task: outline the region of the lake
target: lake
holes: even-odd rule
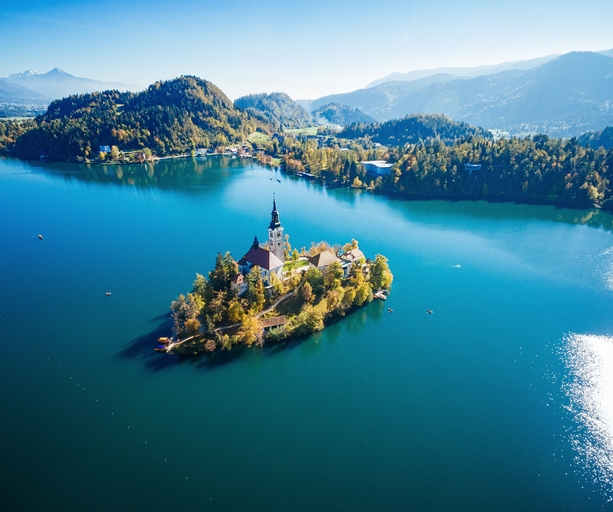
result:
[[[154,165],[89,166],[0,159],[0,388],[1,504],[4,511],[209,510],[213,511],[414,510],[444,511],[613,510],[613,217],[605,212],[486,202],[405,201],[347,189],[325,189],[322,184],[296,179],[248,161],[213,157],[162,161]],[[178,295],[189,291],[196,274],[212,270],[217,252],[229,250],[237,260],[248,250],[255,234],[265,241],[274,192],[281,222],[294,248],[308,247],[319,240],[342,244],[356,237],[366,256],[386,255],[395,278],[388,301],[375,301],[311,337],[282,345],[183,359],[154,352],[157,337],[170,334],[169,304]]]

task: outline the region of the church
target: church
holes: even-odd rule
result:
[[[263,281],[266,287],[271,285],[271,275],[276,274],[281,281],[283,272],[283,268],[285,260],[284,249],[284,230],[279,220],[279,216],[276,205],[276,200],[273,196],[273,209],[271,215],[271,221],[268,228],[268,240],[266,244],[260,245],[256,235],[250,249],[238,262],[239,271],[245,277],[253,267],[257,265],[260,268]]]

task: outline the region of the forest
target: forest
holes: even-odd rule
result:
[[[357,139],[368,138],[381,145],[402,146],[436,139],[445,142],[452,142],[458,139],[477,136],[485,138],[492,138],[492,133],[479,127],[474,127],[462,122],[456,122],[443,115],[423,114],[411,114],[399,119],[395,119],[382,123],[353,123],[337,134],[339,138]]]
[[[100,158],[100,146],[115,146],[121,151],[148,150],[158,156],[163,156],[189,152],[197,147],[217,146],[241,141],[256,130],[270,132],[271,126],[247,113],[237,110],[221,90],[211,83],[195,77],[185,76],[173,80],[156,82],[140,93],[109,91],[70,96],[53,102],[46,113],[25,125],[22,134],[14,124],[0,123],[0,133],[8,146],[18,154],[31,158],[37,158],[41,155],[53,161],[86,161]]]
[[[383,123],[354,123],[341,131],[320,127],[318,135],[280,134],[270,137],[279,118],[266,118],[246,104],[241,111],[214,85],[197,77],[185,77],[156,83],[141,93],[111,91],[73,96],[52,102],[45,114],[34,119],[0,121],[0,148],[30,158],[79,162],[117,160],[117,155],[130,151],[159,156],[186,154],[200,147],[216,148],[246,140],[249,135],[259,131],[262,136],[250,145],[259,161],[276,158],[287,173],[307,173],[333,184],[412,197],[494,198],[552,203],[569,206],[613,208],[611,174],[613,166],[612,127],[584,134],[581,138],[557,139],[542,135],[524,137],[496,138],[488,131],[438,115],[412,115]],[[286,103],[294,105],[292,100],[282,95],[258,95],[247,97],[253,106],[265,102],[269,112],[275,104],[282,112]],[[374,176],[367,174],[361,163],[367,160],[384,160],[393,165],[388,175]],[[111,154],[100,153],[100,146],[111,146]]]
[[[236,99],[234,103],[236,108],[247,112],[266,123],[273,125],[278,130],[300,128],[315,125],[315,120],[312,115],[299,105],[286,94],[278,93],[264,94],[266,93],[249,95]]]
[[[503,198],[525,201],[549,202],[570,206],[587,207],[598,206],[613,211],[612,191],[610,185],[613,168],[613,149],[582,147],[576,139],[554,139],[542,134],[532,137],[494,139],[475,136],[446,143],[439,139],[393,147],[371,147],[367,149],[357,141],[340,142],[350,146],[343,148],[339,146],[320,148],[312,141],[301,142],[287,137],[280,149],[283,165],[288,172],[308,172],[331,181],[355,187],[419,197],[438,197]],[[366,174],[360,162],[380,159],[394,164],[389,175],[376,177]],[[472,170],[466,164],[480,165],[479,170]]]

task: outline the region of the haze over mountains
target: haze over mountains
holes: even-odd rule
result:
[[[277,93],[246,96],[235,101],[237,108],[250,111],[261,119],[279,127],[292,128],[321,123],[348,125],[355,122],[383,122],[393,119],[400,119],[410,114],[444,114],[457,121],[513,134],[545,133],[551,136],[572,137],[590,131],[599,131],[613,124],[613,50],[598,52],[574,52],[560,56],[550,55],[536,59],[470,68],[441,68],[392,74],[371,83],[365,88],[346,93],[329,95],[313,100],[292,100],[286,93]],[[137,86],[79,78],[56,68],[43,75],[31,70],[0,79],[0,117],[43,114],[52,100],[76,94],[107,90],[138,90]]]
[[[423,113],[444,114],[456,120],[490,129],[498,129],[512,134],[543,133],[553,136],[571,137],[590,130],[600,130],[613,123],[613,57],[613,51],[599,52],[574,52],[560,56],[541,65],[527,70],[509,70],[472,78],[460,78],[447,74],[437,74],[410,81],[386,82],[366,89],[323,97],[310,102],[312,109],[333,101],[357,108],[381,122],[402,117],[410,113]]]
[[[31,69],[24,72],[12,74],[4,78],[0,78],[0,115],[35,115],[43,113],[52,100],[59,99],[75,94],[83,94],[98,91],[109,90],[132,91],[140,89],[138,86],[120,83],[106,82],[77,77],[59,69],[55,68],[48,72],[40,74]]]

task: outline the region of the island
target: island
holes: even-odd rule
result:
[[[236,261],[229,252],[217,255],[214,269],[206,276],[197,273],[192,291],[185,295],[181,294],[171,305],[174,336],[158,338],[156,350],[169,354],[192,355],[219,350],[230,350],[236,346],[260,346],[306,335],[323,329],[326,324],[376,299],[386,299],[391,287],[393,277],[385,257],[378,253],[373,260],[365,257],[355,239],[343,246],[331,246],[326,242],[314,243],[309,250],[292,249],[280,221],[274,196],[267,243],[261,244],[256,237],[245,255]]]

